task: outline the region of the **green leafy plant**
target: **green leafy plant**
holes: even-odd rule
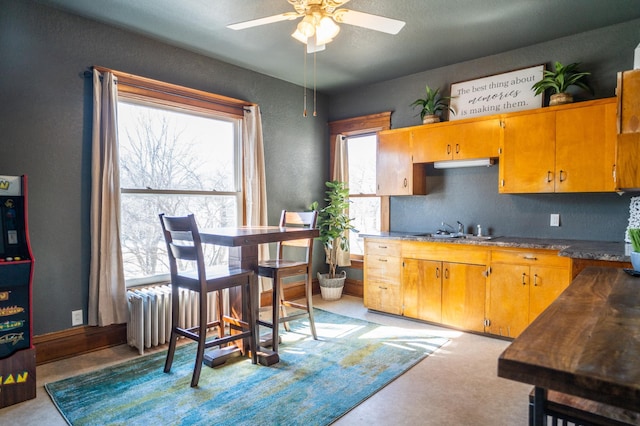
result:
[[[344,182],[336,181],[331,181],[324,183],[327,187],[325,202],[326,200],[327,204],[323,209],[319,210],[317,201],[311,204],[311,210],[318,210],[318,215],[317,225],[319,229],[319,237],[325,250],[327,261],[329,265],[329,278],[335,278],[338,255],[338,248],[346,251],[349,247],[349,240],[345,235],[347,231],[356,230],[352,223],[353,219],[348,217],[347,210],[350,202],[348,199],[349,191]]]
[[[448,105],[448,101],[452,98],[439,96],[439,89],[432,90],[427,84],[426,86],[426,94],[425,98],[418,99],[410,105],[414,107],[420,107],[420,118],[423,119],[427,115],[435,115],[444,110],[447,110],[455,114],[454,110]]]
[[[628,231],[632,246],[633,250],[634,251],[640,253],[640,228],[633,228]]]
[[[593,93],[593,92],[586,79],[590,74],[589,72],[583,72],[579,70],[580,63],[572,63],[566,66],[557,61],[555,61],[553,70],[545,70],[543,74],[543,79],[535,83],[532,87],[536,95],[540,94],[549,89],[552,94],[562,93],[566,92],[569,87],[574,85]]]

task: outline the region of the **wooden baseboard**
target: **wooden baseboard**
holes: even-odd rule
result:
[[[103,327],[83,326],[37,336],[34,336],[33,340],[36,348],[36,364],[38,365],[59,360],[94,351],[126,343],[127,339],[126,334],[126,324],[119,324]]]
[[[126,323],[104,327],[82,326],[42,335],[34,336],[33,341],[36,348],[36,364],[39,365],[122,344],[126,344],[127,340],[126,333]],[[289,299],[297,299],[305,297],[304,281],[288,283],[285,287],[285,297]],[[363,282],[358,280],[346,279],[343,293],[352,296],[363,297]],[[260,306],[267,306],[271,304],[271,290],[260,294]],[[313,294],[319,294],[320,290],[317,280],[313,281]]]

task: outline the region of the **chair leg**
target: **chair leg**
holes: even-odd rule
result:
[[[276,271],[273,275],[272,302],[272,350],[277,353],[278,349],[279,339],[279,323],[280,301],[280,277]]]
[[[176,287],[172,287],[172,302],[171,300],[172,307],[171,330],[170,340],[166,358],[165,363],[164,372],[166,373],[170,372],[176,348],[177,340],[177,336],[176,329],[178,325],[179,313],[179,291]]]
[[[280,317],[284,319],[287,315],[286,307],[284,303],[285,302],[284,293],[284,289],[282,285],[280,285],[279,288],[279,303],[281,311]],[[285,328],[285,330],[289,332],[290,330],[289,322],[288,321],[283,323]]]
[[[218,328],[217,326],[218,332],[218,337],[223,338],[225,334],[225,325],[223,319],[223,314],[224,307],[222,295],[222,290],[216,291],[217,307],[217,319],[219,323]]]
[[[307,306],[307,310],[309,315],[309,319],[310,327],[314,340],[318,340],[315,325],[313,308],[312,299],[312,285],[310,272],[307,276],[307,280],[305,288],[305,293]]]
[[[204,358],[204,353],[207,337],[207,319],[206,315],[207,309],[207,294],[200,292],[199,295],[200,302],[198,336],[198,341],[196,359],[190,387],[196,387],[198,384]]]

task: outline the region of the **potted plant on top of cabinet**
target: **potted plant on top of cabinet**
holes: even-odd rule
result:
[[[537,96],[549,89],[551,92],[549,106],[565,104],[573,102],[573,96],[567,91],[570,86],[576,86],[593,93],[593,92],[586,79],[592,73],[580,71],[579,68],[580,63],[572,63],[566,66],[557,61],[555,61],[553,70],[545,70],[543,74],[543,79],[535,83],[532,88]]]
[[[440,122],[440,117],[439,115],[442,111],[447,110],[455,114],[455,112],[450,107],[447,102],[451,97],[443,97],[439,95],[439,89],[432,90],[427,84],[426,86],[426,97],[418,99],[411,104],[412,107],[421,107],[420,114],[421,119],[424,125],[425,124]]]
[[[348,217],[347,210],[350,203],[348,199],[349,191],[344,182],[336,181],[330,181],[325,183],[328,189],[326,193],[327,206],[319,210],[317,224],[319,229],[319,237],[325,250],[326,260],[329,265],[329,273],[317,273],[323,299],[328,300],[340,299],[346,276],[344,269],[340,274],[335,273],[338,263],[339,250],[349,250],[349,239],[346,233],[355,229],[352,223],[353,219]],[[318,210],[318,201],[311,204],[311,209]]]

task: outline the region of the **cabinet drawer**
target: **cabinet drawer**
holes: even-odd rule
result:
[[[374,255],[367,255],[365,258],[365,268],[366,278],[368,281],[372,280],[376,280],[384,282],[391,282],[397,284],[400,282],[401,268],[401,259],[397,257]]]
[[[570,267],[571,259],[567,257],[562,257],[558,256],[558,252],[554,250],[492,250],[491,255],[491,263],[503,263],[527,265],[537,265],[561,267]]]
[[[487,264],[489,250],[483,247],[461,244],[452,244],[436,242],[422,242],[404,241],[402,247],[402,257],[407,258],[441,261],[459,263],[483,265]]]
[[[379,239],[368,239],[368,237],[365,241],[365,255],[370,255],[393,256],[400,257],[401,244],[401,240]]]

